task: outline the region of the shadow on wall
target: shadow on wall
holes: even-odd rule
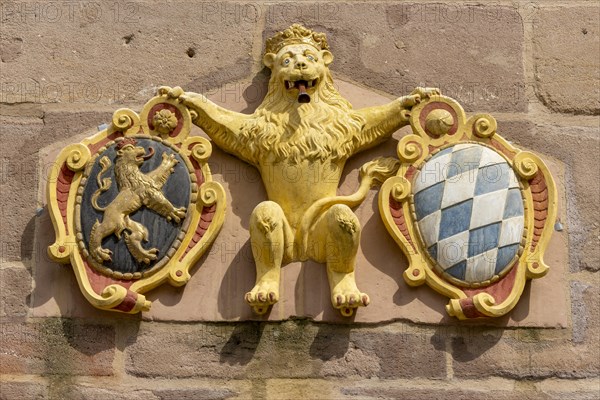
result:
[[[36,264],[35,261],[36,254],[34,241],[37,217],[33,216],[28,222],[21,236],[20,245],[20,257],[23,264],[27,266],[27,270],[30,275],[30,278],[33,278],[33,272]],[[24,304],[31,305],[33,292],[25,294]]]
[[[504,331],[502,328],[489,328],[473,326],[461,327],[456,334],[449,334],[443,326],[436,328],[435,333],[431,339],[431,343],[436,350],[445,351],[450,353],[454,361],[459,362],[469,362],[478,358],[497,344],[502,338]],[[447,341],[449,341],[449,349],[447,346]]]
[[[236,325],[230,337],[221,350],[220,355],[220,362],[232,365],[246,365],[253,359],[257,348],[261,340],[266,323],[258,322],[247,322],[245,323]]]
[[[318,330],[312,343],[309,352],[311,357],[320,359],[323,361],[327,361],[333,359],[339,359],[344,357],[348,350],[350,341],[350,333],[353,326],[347,325],[337,325],[333,326],[320,324]]]
[[[139,322],[142,316],[120,313],[116,314],[112,312],[96,309],[86,300],[81,292],[74,272],[70,264],[59,264],[50,259],[47,253],[47,249],[54,241],[55,235],[48,210],[45,206],[37,217],[33,217],[31,222],[26,227],[21,237],[21,243],[32,243],[32,251],[26,245],[22,245],[22,257],[28,257],[32,259],[32,266],[31,271],[35,288],[27,298],[27,304],[34,310],[33,317],[55,316],[55,312],[46,310],[44,306],[48,305],[49,310],[53,308],[50,303],[54,302],[60,311],[60,315],[72,318],[90,318],[96,320],[106,321],[115,319]],[[29,228],[33,223],[34,229]],[[57,283],[62,287],[56,287]]]

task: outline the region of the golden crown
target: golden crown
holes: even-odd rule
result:
[[[293,44],[308,44],[320,50],[329,50],[329,48],[325,34],[323,33],[314,32],[300,24],[293,24],[288,28],[281,32],[279,32],[271,38],[267,39],[265,53],[273,53],[275,54],[285,46]]]

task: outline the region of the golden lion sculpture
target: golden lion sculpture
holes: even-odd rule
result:
[[[386,105],[356,110],[334,88],[329,66],[333,60],[325,35],[295,24],[267,41],[263,62],[271,71],[268,92],[263,102],[251,116],[230,111],[216,105],[200,94],[185,92],[180,88],[161,87],[158,92],[177,99],[198,114],[194,123],[204,130],[219,147],[258,168],[270,199],[257,205],[250,218],[250,235],[257,273],[256,284],[244,298],[260,315],[279,300],[280,267],[290,262],[310,259],[326,264],[333,306],[349,317],[357,307],[369,305],[369,296],[358,289],[355,281],[354,266],[360,239],[361,226],[351,208],[360,204],[373,183],[380,183],[397,172],[398,162],[393,159],[379,159],[366,164],[361,170],[362,181],[358,191],[350,196],[335,196],[345,163],[352,155],[387,140],[397,130],[408,123],[409,109],[423,98],[439,93],[437,89],[417,88],[411,95],[399,98]]]
[[[111,178],[101,178],[107,172],[111,165],[110,159],[105,156],[100,160],[101,170],[97,177],[99,187],[92,196],[92,205],[96,210],[104,212],[102,222],[96,221],[91,230],[89,243],[90,255],[93,260],[101,264],[105,261],[111,261],[111,251],[102,247],[102,240],[113,233],[120,239],[123,234],[127,248],[138,262],[148,264],[157,258],[158,249],[152,248],[147,250],[142,247],[142,241],[148,241],[148,229],[140,223],[130,219],[129,215],[143,206],[148,207],[169,220],[179,223],[186,215],[186,207],[176,208],[163,194],[161,189],[173,171],[173,167],[179,162],[173,154],[163,153],[163,160],[157,168],[146,174],[142,173],[139,169],[143,162],[154,155],[152,148],[148,155],[144,148],[136,145],[136,139],[127,138],[118,142],[114,170],[119,192],[117,196],[108,206],[103,208],[98,205],[98,197],[109,189],[112,183]]]

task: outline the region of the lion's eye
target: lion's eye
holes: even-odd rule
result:
[[[290,60],[291,59],[287,58],[282,62],[286,65],[289,65],[290,61]]]
[[[315,61],[314,57],[312,55],[308,55],[307,58],[307,59],[311,61]]]

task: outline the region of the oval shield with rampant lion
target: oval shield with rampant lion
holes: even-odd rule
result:
[[[183,234],[185,227],[185,217],[190,204],[191,186],[190,171],[185,159],[181,157],[176,148],[162,141],[147,137],[132,137],[108,143],[103,151],[99,151],[86,171],[87,179],[82,183],[83,189],[79,219],[84,242],[88,252],[88,262],[97,270],[107,275],[122,278],[140,278],[154,272],[168,261],[170,250],[177,238]]]

